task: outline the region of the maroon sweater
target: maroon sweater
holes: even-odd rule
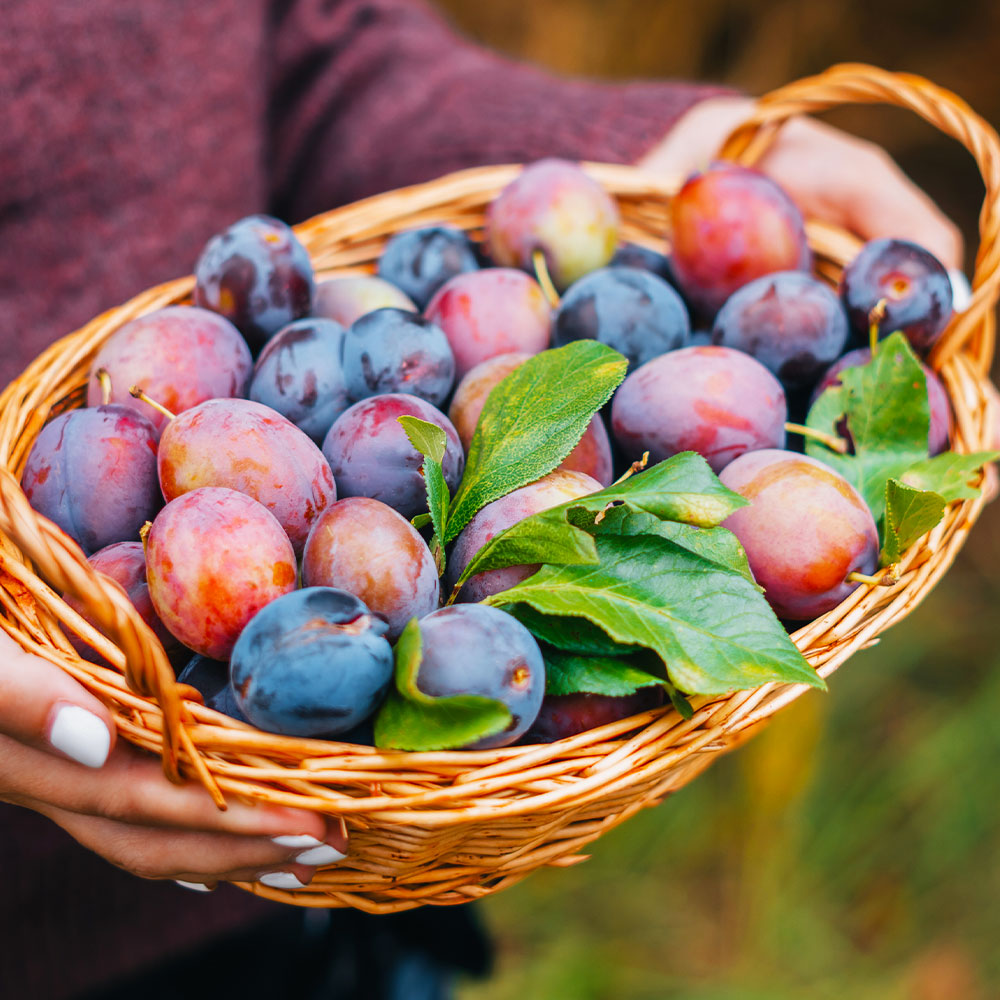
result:
[[[49,343],[146,287],[188,272],[207,237],[243,215],[267,209],[293,222],[357,198],[468,166],[558,155],[627,162],[643,154],[693,102],[719,89],[672,83],[605,85],[559,78],[501,58],[459,39],[421,4],[404,0],[86,0],[24,0],[4,5],[0,35],[0,247],[1,385]],[[0,996],[57,1000],[121,976],[256,918],[273,906],[229,887],[201,897],[167,883],[144,882],[112,867],[34,813],[0,805]]]

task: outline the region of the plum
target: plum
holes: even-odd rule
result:
[[[811,260],[801,213],[785,192],[772,180],[757,170],[720,162],[689,178],[670,203],[671,259],[680,288],[691,303],[711,317],[734,291],[756,278],[775,271],[808,270]]]
[[[537,249],[543,253],[553,283],[561,291],[586,274],[608,263],[616,248],[620,219],[616,203],[600,184],[588,176],[577,163],[551,158],[528,164],[486,209],[485,241],[492,259],[499,265],[533,270],[533,254]]]
[[[230,683],[228,663],[208,658],[200,654],[194,654],[180,671],[177,678],[178,684],[186,684],[196,689],[202,695],[205,706],[243,722],[249,722],[238,706]]]
[[[536,719],[520,741],[525,744],[554,742],[659,707],[665,703],[665,694],[661,685],[655,684],[639,689],[630,695],[612,696],[581,692],[563,695],[545,695]]]
[[[484,749],[506,746],[516,741],[529,727],[537,715],[544,695],[545,671],[542,655],[531,633],[518,621],[503,611],[483,605],[458,605],[441,609],[420,620],[421,655],[416,684],[422,692],[433,697],[445,697],[462,694],[475,694],[502,702],[511,712],[511,724],[502,732],[467,745],[466,749]]]
[[[528,516],[600,490],[601,484],[589,476],[579,472],[557,470],[533,483],[515,490],[483,507],[464,528],[456,540],[448,565],[447,582],[452,588],[475,554],[493,537]],[[474,575],[464,584],[458,599],[467,602],[477,602],[516,585],[538,570],[537,564],[501,568]]]
[[[627,243],[617,248],[609,263],[609,266],[622,266],[636,268],[651,272],[676,287],[676,283],[669,257],[659,252],[638,244]]]
[[[207,310],[188,306],[172,306],[132,319],[109,337],[97,352],[91,365],[87,398],[89,407],[104,402],[104,389],[97,374],[103,369],[110,377],[110,401],[131,408],[149,420],[159,434],[168,419],[163,413],[128,392],[136,384],[150,397],[175,414],[211,398],[245,396],[253,365],[250,350],[240,332],[225,318]]]
[[[227,658],[245,624],[265,605],[296,587],[297,567],[291,542],[276,518],[265,507],[247,495],[225,488],[207,487],[188,492],[167,504],[155,519],[147,537],[146,557],[149,592],[155,611],[170,632],[191,649],[213,659]]]
[[[362,316],[377,309],[389,307],[417,312],[417,308],[413,301],[400,289],[382,278],[370,275],[361,275],[329,279],[318,283],[313,306],[313,315],[334,320],[346,328]]]
[[[388,637],[393,640],[397,638],[410,618],[423,616],[438,608],[439,582],[433,557],[426,543],[405,518],[380,501],[363,497],[341,499],[328,507],[313,526],[303,552],[302,575],[304,585],[335,587],[356,595],[375,613],[388,622]]]
[[[751,356],[724,346],[687,347],[651,360],[627,377],[613,399],[611,419],[612,433],[627,458],[635,460],[648,450],[652,464],[689,449],[701,454],[717,473],[740,454],[757,449],[783,447],[788,410],[784,390],[771,372]]]
[[[549,346],[551,317],[549,305],[537,283],[523,272],[507,268],[491,268],[457,275],[444,284],[429,303],[424,315],[444,331],[455,357],[457,378],[461,378],[474,366],[487,359],[510,352],[538,353]]]
[[[457,386],[448,414],[467,453],[483,408],[493,388],[531,356],[523,353],[512,353],[495,357],[481,363],[469,371]],[[595,414],[581,440],[560,465],[560,469],[586,473],[604,486],[610,485],[613,475],[611,447],[607,432],[600,414]]]
[[[778,617],[793,621],[810,620],[834,608],[858,586],[848,578],[851,573],[871,574],[878,567],[879,538],[872,514],[854,487],[834,470],[815,459],[782,450],[766,449],[744,455],[729,464],[720,475],[722,483],[751,502],[727,518],[723,525],[735,534],[745,549],[752,572]]]
[[[378,275],[406,293],[419,308],[423,309],[437,290],[449,279],[457,274],[480,269],[475,251],[468,237],[461,230],[445,226],[432,226],[398,232],[388,240],[379,258],[377,267]]]

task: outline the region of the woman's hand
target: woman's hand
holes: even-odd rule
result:
[[[197,889],[218,881],[259,881],[277,888],[297,888],[311,880],[315,866],[341,860],[348,846],[340,827],[313,812],[233,801],[221,812],[203,788],[192,782],[179,786],[169,783],[158,759],[116,739],[112,718],[101,702],[54,664],[27,653],[0,631],[0,800],[30,808],[50,818],[83,845],[117,866],[143,878],[180,880]]]
[[[836,224],[867,240],[885,237],[908,239],[932,251],[949,270],[962,267],[963,243],[960,232],[941,212],[931,199],[907,178],[891,158],[877,146],[807,117],[788,120],[778,133],[774,143],[757,166],[780,184],[797,203],[805,216]],[[638,165],[647,169],[684,178],[709,163],[733,128],[748,117],[754,102],[748,98],[727,97],[707,100],[694,106]]]

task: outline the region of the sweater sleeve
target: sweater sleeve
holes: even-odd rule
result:
[[[561,77],[499,56],[458,37],[419,0],[275,0],[272,35],[269,174],[274,212],[294,222],[348,201],[469,166],[533,160],[545,155],[631,163],[653,146],[694,102],[731,91],[721,87],[677,82],[602,83]]]

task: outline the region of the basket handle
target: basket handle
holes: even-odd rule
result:
[[[988,373],[993,351],[993,324],[990,315],[1000,296],[1000,138],[995,130],[955,94],[915,75],[889,72],[867,64],[838,64],[816,76],[804,78],[760,97],[751,116],[731,133],[720,150],[720,156],[749,166],[757,163],[771,145],[781,125],[792,116],[824,110],[845,104],[887,104],[909,109],[963,145],[973,155],[985,183],[985,196],[979,220],[980,243],[976,257],[972,299],[967,311],[955,315],[931,356],[932,365],[937,369],[960,350],[966,350],[981,375]]]

